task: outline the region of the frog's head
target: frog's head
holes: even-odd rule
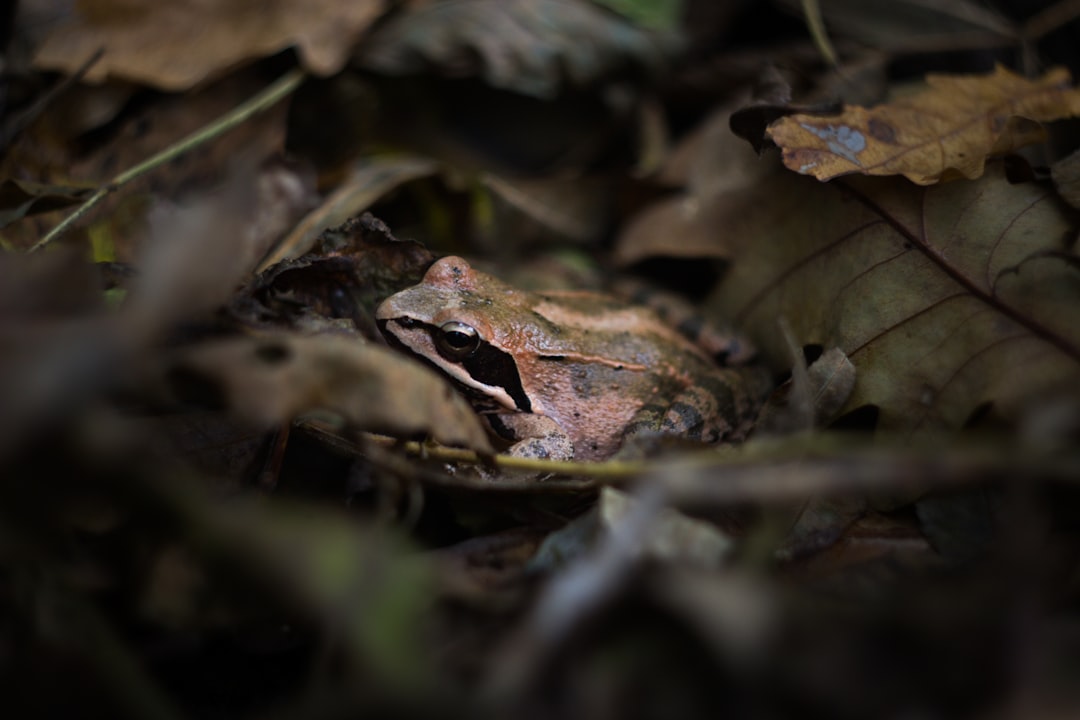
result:
[[[440,259],[428,270],[421,283],[389,297],[376,309],[375,317],[381,331],[390,344],[410,352],[436,368],[464,388],[475,404],[485,409],[497,407],[499,411],[532,412],[531,403],[524,390],[513,350],[514,333],[508,331],[506,312],[514,303],[515,291],[491,276],[476,271],[462,258],[452,256]]]

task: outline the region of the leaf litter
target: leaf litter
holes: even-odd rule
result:
[[[6,710],[148,717],[381,713],[460,717],[494,713],[568,717],[997,715],[1070,716],[1080,704],[1068,677],[1075,646],[1076,477],[1080,477],[1076,229],[1065,123],[1024,162],[991,157],[1045,137],[1030,121],[1074,114],[1062,71],[979,74],[941,61],[914,72],[904,44],[946,27],[961,53],[972,38],[900,3],[905,31],[872,60],[854,49],[880,30],[861,9],[853,26],[832,22],[843,3],[821,3],[841,68],[827,71],[777,10],[752,18],[686,4],[682,21],[659,34],[634,20],[647,12],[566,0],[462,1],[312,10],[285,2],[257,21],[244,4],[224,3],[192,30],[192,11],[135,2],[74,6],[37,53],[13,59],[12,103],[31,103],[39,80],[29,61],[71,73],[93,46],[107,50],[84,84],[51,96],[3,156],[9,217],[0,264],[0,588]],[[539,288],[605,281],[668,306],[665,316],[730,363],[768,365],[777,388],[747,443],[715,449],[669,439],[644,448],[645,460],[506,469],[474,410],[446,380],[384,347],[371,315],[381,299],[416,282],[439,254],[464,254]],[[774,150],[755,157],[767,124],[824,127],[840,118],[858,132],[886,120],[904,150],[923,144],[964,154],[964,163],[907,153],[880,178],[851,173],[824,184],[784,169]],[[149,164],[139,184],[110,189],[110,181],[223,118],[292,65],[325,76],[217,139]],[[1074,73],[1080,63],[1051,42],[1054,13],[1013,19],[964,1],[941,10],[1000,39],[1023,35]],[[23,254],[59,223],[83,185],[116,192],[42,253]],[[930,99],[880,101],[887,71],[890,84],[929,77]],[[783,75],[759,69],[763,52],[791,63]],[[814,161],[849,171],[825,145]],[[743,45],[715,53],[719,36],[743,38]],[[630,270],[665,288],[646,295]],[[657,175],[647,173],[668,146],[676,148]],[[775,95],[748,101],[763,77]],[[491,34],[482,19],[514,31]]]

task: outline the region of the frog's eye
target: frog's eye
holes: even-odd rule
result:
[[[481,339],[479,334],[473,327],[458,321],[449,321],[440,326],[435,337],[435,343],[438,350],[445,358],[455,361],[460,361],[470,356],[479,346]]]

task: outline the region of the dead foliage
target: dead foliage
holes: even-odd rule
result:
[[[164,3],[116,1],[18,4],[4,54],[0,171],[0,671],[0,712],[9,717],[680,717],[1074,717],[1080,709],[1073,673],[1080,545],[1080,260],[1078,254],[1077,56],[1075,3],[899,2],[652,3],[578,0]],[[573,461],[567,433],[618,452],[593,462]],[[388,305],[385,299],[424,282],[431,291]]]

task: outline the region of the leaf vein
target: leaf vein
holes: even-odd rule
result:
[[[1080,349],[1067,339],[993,295],[989,289],[983,290],[959,268],[949,261],[943,252],[930,244],[924,235],[920,236],[914,233],[900,221],[874,200],[849,183],[839,182],[840,186],[909,241],[940,269],[964,290],[983,303],[1012,320],[1032,334],[1052,344],[1075,361],[1080,362]],[[921,201],[925,214],[926,191],[923,190]]]
[[[843,235],[836,240],[828,244],[808,255],[799,258],[795,263],[784,269],[753,296],[745,304],[734,316],[734,321],[737,326],[744,323],[747,315],[754,311],[764,298],[783,285],[786,280],[818,258],[827,254],[868,229],[885,221],[879,218],[865,223]]]

